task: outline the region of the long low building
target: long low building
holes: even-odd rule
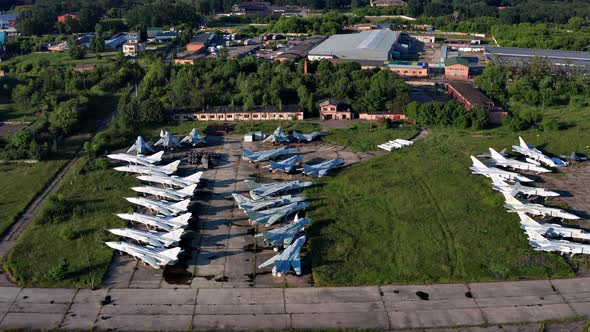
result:
[[[280,108],[276,106],[255,106],[247,110],[240,106],[235,107],[225,106],[221,106],[202,109],[177,109],[169,110],[170,118],[175,121],[188,121],[192,120],[197,121],[253,121],[278,120],[304,120],[304,114],[303,108],[297,105],[287,105]]]
[[[498,108],[491,99],[484,95],[481,91],[471,84],[466,82],[450,82],[445,85],[450,97],[458,101],[464,105],[467,110],[471,110],[477,106],[484,108],[488,112],[489,122],[493,124],[502,124],[503,117],[507,115],[507,113]]]
[[[308,52],[308,60],[335,59],[339,59],[353,61],[359,60],[382,61],[389,61],[393,59],[394,49],[400,37],[400,32],[382,29],[380,30],[371,30],[348,34],[337,34],[330,37]]]
[[[496,47],[486,46],[484,50],[486,58],[492,62],[502,64],[519,65],[528,63],[535,59],[539,59],[556,66],[583,67],[583,68],[590,67],[590,52],[557,50],[539,49],[504,47]]]

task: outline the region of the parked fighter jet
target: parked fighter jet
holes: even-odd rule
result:
[[[278,127],[273,133],[266,138],[263,142],[271,142],[275,144],[287,143],[290,141],[288,136],[284,133],[281,127]]]
[[[160,146],[160,145],[167,149],[172,149],[175,147],[180,147],[181,145],[174,137],[170,132],[166,131],[167,132],[161,132],[160,135],[161,138],[153,145],[156,146]]]
[[[265,161],[276,158],[283,155],[291,154],[297,152],[297,149],[293,148],[282,147],[277,149],[258,151],[254,152],[245,148],[241,151],[242,159],[251,162],[258,162]]]
[[[123,253],[127,253],[135,258],[140,260],[156,269],[160,269],[161,266],[170,265],[175,265],[178,261],[178,255],[183,251],[179,247],[171,249],[160,248],[149,246],[141,246],[125,242],[105,242],[108,246]]]
[[[309,134],[304,134],[298,131],[293,131],[292,135],[296,141],[301,142],[310,142],[321,136],[325,135],[325,133],[321,131],[316,131]]]
[[[526,161],[533,163],[542,163],[548,166],[553,167],[563,167],[568,164],[558,158],[551,158],[547,156],[537,149],[532,146],[527,144],[520,136],[519,138],[519,145],[513,145],[512,150],[521,154],[527,157]]]
[[[303,169],[303,173],[308,176],[313,176],[322,177],[331,169],[340,165],[344,164],[344,159],[333,159],[319,164],[312,165],[304,164],[302,165]]]
[[[526,177],[517,173],[507,171],[503,170],[493,167],[489,167],[485,165],[480,161],[473,156],[471,157],[473,164],[470,168],[473,174],[480,174],[490,178],[493,177],[497,177],[511,181],[517,180],[523,182],[532,182],[533,180]]]
[[[198,131],[197,128],[193,128],[190,133],[181,140],[180,143],[183,143],[192,144],[192,146],[196,146],[198,144],[206,144],[206,140],[205,137],[201,136]]]
[[[152,152],[156,152],[155,151],[152,147],[147,144],[141,136],[138,136],[135,143],[127,150],[127,153],[135,152],[139,155],[143,155],[144,154],[148,151]]]
[[[296,155],[284,160],[276,162],[272,161],[270,161],[270,165],[264,166],[264,168],[270,168],[270,169],[273,173],[278,171],[282,171],[286,173],[290,173],[294,168],[297,163],[298,163],[304,158],[303,155]]]
[[[130,165],[117,167],[113,168],[118,171],[132,173],[136,173],[148,175],[169,175],[177,171],[180,160],[178,160],[163,166],[156,166],[152,165],[148,166],[138,165]]]
[[[203,171],[201,171],[187,177],[169,176],[151,175],[143,176],[139,176],[138,179],[148,182],[164,184],[164,185],[180,187],[183,188],[187,186],[199,183],[202,175],[203,175]]]
[[[292,244],[288,247],[282,252],[276,255],[267,261],[258,266],[261,268],[274,264],[272,271],[272,275],[277,277],[281,277],[285,273],[291,272],[291,267],[296,274],[297,275],[301,275],[301,259],[300,255],[302,246],[306,240],[306,236],[301,236]]]
[[[166,216],[173,216],[183,212],[186,212],[190,203],[190,199],[186,199],[182,201],[175,203],[170,203],[166,201],[159,201],[141,197],[140,198],[134,197],[129,197],[124,198],[131,203],[141,206],[145,207],[153,211]]]
[[[519,161],[514,159],[504,157],[492,148],[489,148],[491,159],[492,164],[497,166],[501,166],[510,168],[514,169],[530,171],[538,173],[546,173],[551,172],[551,170],[526,162]]]
[[[539,233],[535,230],[531,229],[526,229],[525,231],[527,234],[530,243],[534,250],[539,251],[554,252],[556,251],[562,254],[569,254],[572,256],[576,254],[590,254],[590,245],[577,243],[564,240],[549,239],[544,237]]]
[[[588,159],[589,158],[579,155],[578,155],[574,152],[573,152],[569,155],[560,155],[561,158],[569,160],[578,162],[587,161]]]
[[[293,222],[282,227],[274,229],[261,233],[256,234],[255,237],[263,237],[265,243],[272,245],[277,251],[279,247],[286,247],[290,245],[297,234],[301,231],[311,222],[311,218],[305,218],[299,219],[297,214]]]
[[[549,236],[555,238],[568,238],[577,239],[585,241],[590,241],[590,234],[581,229],[566,227],[558,224],[542,223],[538,222],[527,215],[525,213],[519,212],[520,222],[521,228],[526,231],[527,229],[531,229],[535,231],[540,234]]]
[[[554,197],[560,196],[559,193],[554,192],[543,188],[531,187],[522,185],[517,181],[512,185],[508,184],[500,178],[496,177],[492,177],[493,184],[492,187],[495,190],[515,196],[521,194],[528,196]]]
[[[297,180],[285,182],[278,182],[266,184],[260,184],[250,180],[244,180],[248,186],[253,189],[250,192],[250,196],[255,200],[259,200],[269,196],[275,196],[284,193],[304,188],[313,185],[313,182],[304,182]]]
[[[161,151],[148,156],[135,156],[124,153],[111,154],[107,155],[107,157],[114,160],[125,161],[131,164],[138,164],[146,166],[149,166],[162,160],[163,153],[165,152]]]
[[[510,212],[516,213],[521,212],[528,213],[544,217],[546,216],[555,217],[563,219],[580,219],[579,217],[571,213],[566,212],[560,209],[556,208],[547,207],[540,204],[528,203],[524,203],[512,196],[506,193],[503,193],[505,197],[506,204],[504,206]]]
[[[143,224],[150,228],[158,228],[170,232],[177,229],[184,229],[188,227],[189,221],[192,217],[192,213],[185,213],[176,217],[168,217],[154,216],[136,213],[123,213],[116,215],[122,219]]]
[[[188,197],[192,197],[198,185],[194,184],[179,190],[167,189],[149,186],[135,187],[130,188],[137,192],[138,192],[155,196],[162,199],[168,199],[178,201],[182,200]]]
[[[287,205],[266,210],[262,211],[246,211],[247,214],[251,223],[263,224],[268,227],[280,220],[288,216],[309,206],[309,203],[305,202],[296,202]]]
[[[478,158],[491,158],[491,154],[489,152],[487,153],[483,153],[476,156]],[[505,157],[507,156],[507,150],[508,149],[504,148],[498,153],[502,156]]]
[[[156,247],[166,247],[175,246],[179,243],[184,232],[184,229],[178,229],[171,232],[160,232],[148,230],[148,231],[139,230],[131,228],[116,228],[114,229],[109,229],[108,231],[116,235],[123,237],[132,239],[136,241],[144,243]]]
[[[288,195],[277,197],[266,197],[260,200],[256,200],[250,199],[242,195],[236,194],[231,194],[239,205],[237,206],[245,211],[256,211],[285,205],[293,203],[300,202],[307,200],[307,198],[302,196],[294,196]]]

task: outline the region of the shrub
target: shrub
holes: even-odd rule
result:
[[[62,258],[58,263],[48,270],[46,277],[47,281],[60,281],[64,279],[68,271],[69,265],[68,261],[64,258]]]

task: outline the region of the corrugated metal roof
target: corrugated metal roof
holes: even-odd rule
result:
[[[495,47],[485,46],[485,52],[488,53],[508,56],[531,57],[542,57],[558,59],[583,60],[590,61],[590,52],[560,50],[537,49],[525,48],[501,47]]]
[[[384,61],[389,60],[389,54],[394,44],[398,42],[399,32],[388,30],[370,30],[349,34],[338,34],[330,37],[322,43],[314,48],[309,53],[310,56],[332,56],[339,59],[362,60],[379,60]]]

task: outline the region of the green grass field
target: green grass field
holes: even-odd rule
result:
[[[0,101],[0,121],[34,121],[36,118],[33,113],[29,113],[25,111],[20,111],[14,107],[14,104],[9,102]]]
[[[412,147],[386,154],[343,171],[336,176],[324,178],[320,186],[307,190],[312,203],[310,216],[314,222],[309,229],[310,234],[314,281],[319,286],[342,286],[371,284],[482,281],[502,279],[556,278],[574,276],[571,268],[559,255],[535,252],[531,249],[524,234],[519,228],[517,215],[507,213],[503,207],[503,196],[491,190],[488,178],[469,174],[470,155],[485,152],[490,146],[499,150],[517,143],[518,134],[499,128],[494,130],[477,132],[452,129],[432,129],[430,135],[416,142]],[[573,151],[589,154],[590,130],[590,113],[586,109],[567,113],[556,110],[547,111],[545,116],[555,116],[569,129],[553,132],[531,130],[521,133],[528,142],[556,155]]]
[[[51,65],[56,65],[65,64],[69,65],[86,64],[106,64],[111,62],[115,57],[117,52],[106,52],[100,53],[100,59],[96,54],[92,53],[87,54],[83,59],[72,59],[67,52],[57,53],[44,52],[42,53],[33,53],[14,57],[2,63],[6,65],[11,65],[19,63],[26,64],[35,64],[42,60],[48,60]]]
[[[350,129],[335,129],[329,130],[323,140],[326,142],[347,147],[355,151],[374,151],[379,150],[378,145],[397,138],[408,139],[419,133],[414,125],[405,124],[400,127],[396,126],[387,129],[384,125],[364,123],[354,124]]]
[[[129,188],[139,182],[135,178],[112,170],[99,167],[92,167],[93,163],[85,158],[81,158],[55,194],[61,196],[67,207],[60,213],[65,216],[57,221],[44,221],[45,211],[37,215],[33,222],[19,238],[14,248],[10,251],[4,267],[20,286],[55,287],[99,287],[110,262],[113,251],[104,245],[104,241],[116,239],[104,229],[124,226],[126,222],[116,217],[114,213],[131,211],[133,207],[123,198],[135,195]],[[49,273],[60,269],[65,259],[66,264],[61,273]],[[104,165],[109,165],[105,160]],[[48,210],[46,205],[43,209]]]

